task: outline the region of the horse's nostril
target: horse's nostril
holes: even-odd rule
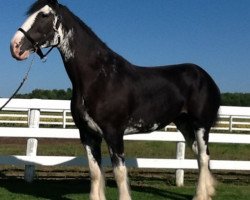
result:
[[[20,50],[19,52],[19,56],[20,56],[25,52],[21,50]]]

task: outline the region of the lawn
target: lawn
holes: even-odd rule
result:
[[[53,180],[37,180],[31,184],[26,183],[22,180],[18,179],[6,179],[4,180],[0,180],[0,199],[23,200],[43,200],[47,199],[54,200],[77,200],[88,199],[89,185],[89,180],[83,179],[75,179]],[[135,200],[150,200],[154,199],[159,200],[187,200],[192,199],[192,194],[193,196],[195,190],[194,186],[190,185],[180,188],[166,184],[166,181],[154,180],[145,180],[139,181],[131,180],[132,198]],[[250,193],[250,185],[219,184],[217,190],[217,194],[214,200],[244,200],[249,199]],[[117,200],[117,191],[115,183],[110,179],[107,183],[106,194],[108,200]]]
[[[70,167],[66,168],[60,167],[37,167],[37,177],[31,185],[23,181],[23,169],[16,168],[8,166],[0,166],[0,200],[37,200],[35,199],[43,200],[47,199],[58,200],[76,200],[88,199],[89,187],[89,178],[87,169]],[[175,170],[147,170],[129,169],[130,183],[131,184],[132,196],[133,200],[186,200],[191,199],[195,191],[195,185],[197,177],[197,171],[185,171],[185,187],[181,188],[175,187]],[[214,172],[216,178],[219,182],[217,189],[217,194],[214,200],[244,200],[249,199],[250,191],[249,172],[218,172]],[[163,142],[126,142],[125,146],[127,157],[170,158],[175,158],[176,150],[176,144]],[[38,147],[38,155],[64,155],[73,156],[84,155],[84,151],[79,140],[50,140],[40,139]],[[249,160],[249,155],[250,145],[212,144],[210,148],[212,159],[227,160]],[[26,139],[16,139],[2,138],[0,142],[0,155],[24,155],[26,150]],[[117,189],[112,174],[111,169],[106,169],[107,179],[107,186],[106,190],[107,200],[117,200]],[[188,159],[194,156],[188,147],[185,154]],[[108,156],[107,147],[103,144],[103,155]]]

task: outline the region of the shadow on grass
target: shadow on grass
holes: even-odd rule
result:
[[[72,179],[66,180],[68,179],[52,180],[36,180],[30,184],[21,179],[13,178],[6,178],[8,179],[2,178],[4,179],[0,179],[0,187],[5,189],[13,195],[27,195],[31,196],[35,198],[42,198],[54,200],[73,200],[65,196],[72,195],[79,195],[88,197],[90,189],[90,183],[88,179]],[[153,199],[158,199],[181,200],[188,200],[192,199],[192,195],[182,194],[169,190],[162,189],[158,189],[152,186],[138,185],[131,185],[131,189],[134,195],[139,197],[134,199],[141,199],[140,196],[145,199],[149,199],[143,197],[144,195],[153,197]],[[108,196],[112,193],[109,190],[116,191],[117,187],[115,181],[111,180],[107,180]],[[109,199],[116,199],[118,197],[113,197]],[[112,194],[114,196],[118,193],[113,194]]]
[[[0,187],[4,188],[10,192],[14,194],[30,195],[36,198],[42,198],[54,200],[72,200],[64,196],[72,193],[73,194],[87,194],[89,191],[89,181],[87,180],[37,180],[30,184],[21,179],[15,179],[11,178],[13,179],[6,179],[0,180]]]
[[[157,197],[161,197],[161,199],[178,200],[190,200],[194,197],[192,195],[184,194],[182,194],[168,190],[158,189],[154,187],[146,186],[132,186],[132,191],[135,191],[145,193],[153,194],[155,200]]]

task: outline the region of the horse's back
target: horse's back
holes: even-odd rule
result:
[[[191,98],[195,93],[195,97],[200,96],[208,97],[213,96],[213,98],[218,98],[217,105],[219,102],[220,92],[216,84],[207,72],[197,65],[188,63],[186,64],[172,65],[156,67],[137,67],[136,70],[137,75],[136,77],[137,79],[132,81],[133,87],[137,88],[138,92],[148,96],[153,95],[161,95],[163,93],[170,98],[172,97],[176,98],[179,96],[185,98]]]
[[[137,80],[132,83],[133,85],[134,103],[136,106],[132,114],[132,118],[139,120],[143,118],[150,124],[158,122],[164,125],[171,122],[183,112],[189,113],[195,117],[205,118],[205,121],[210,120],[209,124],[213,123],[216,117],[220,102],[220,93],[218,88],[213,80],[203,69],[196,65],[192,64],[179,64],[181,65],[161,66],[162,67],[137,68]]]

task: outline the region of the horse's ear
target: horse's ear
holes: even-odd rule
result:
[[[57,6],[59,4],[58,0],[48,0],[48,2],[52,5]],[[40,2],[45,0],[37,0],[39,1],[37,2],[41,1]]]
[[[58,0],[51,0],[52,2],[53,3],[57,5],[58,4],[59,4]]]
[[[55,6],[57,6],[59,4],[58,1],[59,0],[50,0],[50,3]]]

